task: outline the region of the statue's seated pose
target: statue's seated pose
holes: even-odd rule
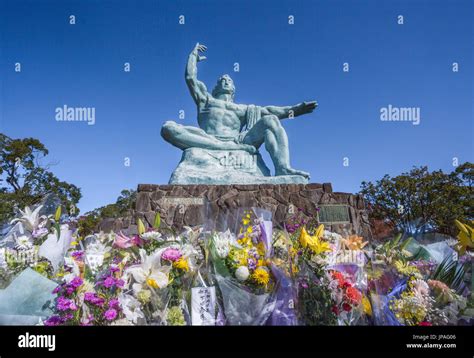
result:
[[[264,107],[234,103],[235,87],[232,79],[227,75],[221,76],[211,94],[207,90],[206,85],[197,79],[197,63],[207,58],[200,55],[208,48],[198,43],[189,56],[185,73],[186,82],[197,107],[199,128],[190,126],[184,126],[171,121],[164,122],[161,132],[163,138],[173,145],[183,150],[190,148],[199,148],[213,150],[244,150],[252,154],[256,153],[258,148],[264,143],[274,163],[276,176],[289,175],[298,175],[308,179],[309,173],[294,169],[290,165],[288,138],[286,133],[279,120],[312,112],[318,106],[315,101],[302,103],[294,106],[264,106]]]

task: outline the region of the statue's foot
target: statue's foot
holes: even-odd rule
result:
[[[280,169],[276,171],[276,176],[283,175],[299,175],[304,177],[307,179],[311,178],[309,173],[304,171],[298,170],[291,168],[280,168]]]

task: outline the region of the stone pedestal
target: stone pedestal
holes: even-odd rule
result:
[[[235,208],[244,207],[259,207],[272,211],[274,224],[281,225],[288,219],[295,210],[300,209],[308,216],[314,216],[319,215],[319,219],[329,230],[345,235],[355,234],[371,238],[370,227],[362,196],[348,193],[334,192],[330,183],[320,184],[300,184],[220,185],[161,185],[139,184],[135,211],[127,218],[103,222],[101,227],[104,231],[113,230],[124,230],[132,233],[136,232],[136,219],[141,218],[147,226],[153,223],[156,211],[160,213],[163,224],[174,229],[178,232],[185,226],[191,226],[203,224],[206,219],[213,220],[209,215]]]
[[[260,153],[252,154],[242,150],[215,150],[196,148],[190,148],[183,151],[181,160],[174,172],[172,173],[169,184],[189,185],[198,184],[225,184],[234,183],[257,184],[302,184],[307,183],[307,178],[297,175],[270,176],[270,170],[265,164]]]

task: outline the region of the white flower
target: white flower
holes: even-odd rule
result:
[[[163,241],[163,239],[161,233],[157,231],[151,231],[141,234],[140,237],[144,240],[152,240]]]
[[[143,289],[151,288],[158,289],[165,288],[169,282],[168,276],[171,266],[161,266],[161,254],[162,250],[157,251],[149,256],[147,256],[145,250],[140,249],[141,264],[129,267],[125,272],[127,276],[131,275],[135,282],[132,286],[135,295]]]
[[[29,207],[25,207],[25,211],[19,210],[22,216],[11,221],[11,225],[18,222],[21,222],[24,228],[30,232],[32,232],[40,226],[40,224],[44,224],[46,217],[41,215],[40,217],[39,212],[43,206],[41,205],[36,208],[33,212]]]
[[[20,250],[28,250],[32,248],[33,246],[33,245],[29,237],[25,235],[21,235],[23,236],[16,237],[15,240],[15,249]]]
[[[202,253],[195,248],[192,244],[186,244],[179,248],[178,249],[181,251],[183,259],[187,259],[190,271],[194,271],[196,269],[198,260],[203,259],[202,254]]]
[[[69,267],[72,269],[71,272],[63,276],[63,278],[64,282],[68,283],[74,278],[80,275],[80,271],[79,267],[75,261],[72,257],[65,257],[64,260],[64,265]]]
[[[247,280],[250,274],[249,269],[245,266],[239,266],[235,272],[235,275],[238,280],[242,282]]]
[[[135,324],[139,323],[139,320],[145,320],[145,316],[141,309],[141,305],[139,301],[133,296],[124,294],[120,294],[118,297],[119,302],[122,308],[122,310],[127,320]]]
[[[419,298],[421,300],[427,300],[425,299],[429,296],[430,290],[430,289],[428,285],[425,281],[420,279],[417,279],[413,281],[413,287],[412,291],[414,292],[415,296]]]
[[[336,233],[331,232],[327,230],[324,230],[324,232],[323,237],[327,240],[333,242],[337,242],[341,240],[342,240],[342,236]]]
[[[95,272],[103,263],[104,258],[106,253],[108,253],[112,248],[99,241],[95,241],[87,245],[85,252],[86,261],[93,272]]]
[[[221,232],[215,233],[212,238],[215,249],[217,254],[219,258],[226,258],[228,255],[230,251],[230,244],[232,240],[232,235],[231,233],[228,229],[227,231],[223,233]]]

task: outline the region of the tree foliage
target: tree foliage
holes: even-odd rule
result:
[[[394,177],[387,175],[374,183],[370,182],[361,182],[361,192],[368,204],[369,214],[372,219],[387,221],[401,231],[413,231],[414,227],[447,234],[455,235],[456,231],[454,224],[455,218],[464,221],[472,220],[474,216],[474,199],[473,195],[474,167],[472,163],[467,162],[457,167],[452,173],[445,173],[441,170],[430,172],[426,166],[414,167],[410,172]]]
[[[0,133],[0,225],[9,221],[16,213],[17,209],[39,204],[46,195],[55,195],[65,208],[72,216],[77,215],[76,205],[81,197],[81,192],[79,188],[72,184],[60,180],[45,166],[41,164],[41,160],[49,153],[46,147],[38,140],[33,138],[13,139],[5,135]]]
[[[79,234],[84,237],[96,231],[98,225],[102,219],[111,218],[127,217],[134,208],[136,197],[136,190],[122,190],[120,195],[117,199],[115,203],[98,208],[85,214],[79,218]]]

